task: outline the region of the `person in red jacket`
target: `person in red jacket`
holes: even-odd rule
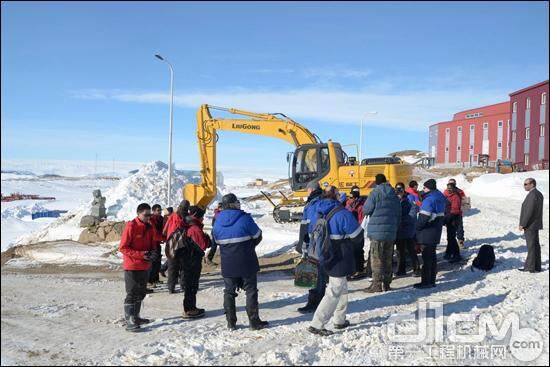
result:
[[[120,242],[119,250],[123,255],[123,265],[126,293],[126,297],[124,303],[124,310],[126,322],[126,330],[134,332],[140,328],[140,325],[150,322],[151,320],[143,319],[139,316],[142,302],[146,294],[146,290],[148,275],[148,269],[150,268],[155,246],[155,231],[153,227],[150,223],[151,212],[151,208],[147,203],[143,203],[137,206],[137,217],[126,224]]]
[[[409,187],[405,190],[410,196],[408,197],[410,202],[418,207],[422,206],[421,205],[420,195],[418,191],[418,182],[414,180],[413,180],[409,182]]]
[[[149,270],[148,281],[149,285],[154,286],[159,282],[159,272],[161,267],[162,257],[161,248],[161,244],[164,240],[162,233],[163,231],[163,224],[162,209],[159,204],[152,205],[152,214],[150,220],[151,224],[155,230],[156,234],[156,238],[154,242],[155,246],[155,261],[151,263],[151,266]]]
[[[169,243],[170,238],[174,232],[179,229],[187,229],[189,225],[186,223],[185,219],[187,216],[190,203],[186,200],[183,200],[179,205],[175,213],[172,213],[168,218],[163,230],[163,235],[167,244]],[[175,287],[178,280],[182,291],[184,290],[183,275],[183,255],[182,250],[177,250],[172,258],[168,258],[167,275],[167,285],[169,293],[175,293]]]
[[[463,215],[465,213],[461,213],[461,214],[460,218],[456,218],[458,219],[457,226],[457,237],[460,248],[464,248],[464,242],[465,238],[464,236]],[[452,178],[450,179],[449,179],[448,183],[454,184],[456,190],[460,196],[463,201],[465,197],[466,197],[465,192],[461,189],[456,186],[456,180]]]
[[[462,209],[461,211],[462,198],[454,183],[448,183],[444,194],[448,202],[445,212],[445,223],[447,230],[447,247],[445,252],[444,259],[449,260],[449,262],[457,262],[461,260],[460,249],[457,239],[457,229],[460,218],[462,218]]]
[[[202,267],[202,260],[205,254],[205,250],[210,246],[210,240],[203,230],[203,218],[205,211],[197,206],[189,206],[189,213],[185,219],[189,227],[187,229],[187,245],[184,249],[183,260],[183,287],[184,291],[183,308],[183,318],[196,318],[204,316],[205,310],[196,307],[196,296],[198,291],[200,278]]]

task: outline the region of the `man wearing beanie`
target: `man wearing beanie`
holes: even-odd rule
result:
[[[237,317],[235,299],[237,295],[237,289],[244,289],[246,294],[246,310],[249,320],[249,325],[252,330],[258,330],[266,327],[269,323],[260,319],[259,312],[257,281],[257,274],[260,269],[255,249],[262,239],[262,233],[250,214],[240,210],[240,202],[234,194],[230,193],[222,197],[222,210],[216,220],[212,231],[213,239],[220,248],[221,264],[221,271],[225,286],[224,293],[224,307],[229,330],[236,330]]]
[[[367,235],[370,241],[370,255],[372,271],[372,281],[371,286],[365,290],[370,293],[389,291],[393,275],[392,272],[392,262],[393,248],[395,241],[401,218],[401,206],[400,201],[391,185],[386,181],[386,177],[382,174],[377,174],[375,180],[377,186],[373,189],[368,197],[363,209],[364,216],[371,216],[367,228]]]
[[[434,179],[429,179],[424,184],[424,194],[416,225],[417,237],[417,242],[421,244],[423,264],[422,269],[422,281],[413,286],[421,289],[435,287],[435,283],[437,271],[436,248],[440,242],[447,200],[443,194],[438,190]]]
[[[311,223],[311,219],[317,218],[315,208],[319,201],[323,192],[319,185],[318,181],[314,180],[308,183],[306,187],[308,195],[307,201],[303,211],[302,220],[300,226],[298,242],[296,246],[296,251],[302,254],[302,257],[306,258],[309,247],[310,240],[309,235],[312,232],[314,223]],[[317,269],[317,284],[315,288],[309,290],[306,304],[298,309],[299,312],[304,314],[314,312],[321,301],[325,293],[328,277],[322,267],[318,266]]]

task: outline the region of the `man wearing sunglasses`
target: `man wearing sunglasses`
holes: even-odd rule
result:
[[[131,221],[126,223],[120,242],[119,250],[123,255],[123,265],[126,293],[126,297],[124,303],[124,311],[126,323],[126,330],[133,332],[139,331],[140,325],[150,322],[150,320],[140,318],[140,311],[142,302],[145,297],[148,277],[148,271],[150,267],[155,247],[155,241],[158,239],[155,230],[151,224],[150,219],[152,215],[150,206],[146,202],[137,206],[137,217]]]
[[[541,192],[536,189],[537,184],[535,178],[527,178],[524,183],[524,188],[528,193],[521,207],[519,231],[524,231],[528,252],[524,267],[519,271],[527,271],[533,273],[541,271],[541,249],[539,239],[539,232],[543,227],[543,204],[544,198]]]

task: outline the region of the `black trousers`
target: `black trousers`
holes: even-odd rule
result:
[[[460,255],[460,250],[457,239],[457,230],[458,226],[461,216],[457,215],[454,215],[448,219],[446,223],[447,236],[447,240],[446,255],[452,258]]]
[[[458,216],[456,228],[456,235],[457,239],[463,241],[465,240],[464,235],[463,216],[461,215],[459,216]]]
[[[417,269],[419,261],[416,253],[415,246],[415,241],[413,237],[409,239],[397,239],[396,246],[398,254],[398,268],[397,272],[402,273],[406,272],[406,256],[408,255],[412,265],[413,269]]]
[[[422,257],[423,261],[421,282],[424,284],[435,284],[437,272],[436,244],[431,245],[422,245]]]
[[[169,291],[175,291],[175,287],[178,281],[183,292],[184,288],[184,282],[183,284],[184,276],[183,270],[184,260],[183,251],[177,250],[173,259],[168,259],[167,264],[168,262],[167,277],[167,286]]]
[[[183,289],[184,293],[183,306],[185,312],[187,312],[196,309],[196,297],[199,287],[199,281],[201,273],[202,267],[202,256],[196,255],[191,255],[189,256],[184,256],[182,261],[183,265]]]
[[[364,239],[359,242],[355,244],[354,252],[356,265],[356,272],[363,272],[365,267],[364,248]]]
[[[257,277],[257,273],[245,278],[224,278],[225,289],[224,290],[224,307],[228,323],[233,324],[237,322],[235,299],[237,295],[237,289],[244,289],[246,296],[246,309],[248,317],[251,322],[259,320],[259,307],[258,300]]]
[[[524,269],[530,271],[541,271],[541,248],[539,240],[539,230],[525,230],[524,232],[527,245],[528,254],[524,265]]]
[[[154,283],[159,281],[160,280],[159,275],[159,273],[161,266],[162,261],[161,260],[162,256],[161,251],[161,247],[159,244],[156,249],[154,251],[156,252],[157,258],[153,261],[149,270],[148,278],[148,282],[150,283]]]
[[[207,256],[208,260],[212,261],[216,253],[217,248],[217,244],[216,243],[212,238],[210,250]]]
[[[126,293],[125,304],[133,304],[137,302],[141,302],[145,297],[146,293],[146,289],[148,277],[148,270],[139,271],[141,270],[124,270],[124,276]]]

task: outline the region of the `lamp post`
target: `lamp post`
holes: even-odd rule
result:
[[[363,133],[363,122],[365,118],[369,115],[376,115],[379,113],[376,111],[371,111],[369,112],[368,112],[361,118],[360,123],[360,133],[359,152],[359,165],[361,165],[362,157],[362,153]]]
[[[169,171],[168,184],[167,203],[167,207],[171,207],[171,194],[172,172],[172,142],[173,120],[173,95],[174,77],[174,73],[173,68],[170,62],[169,62],[159,54],[155,54],[156,58],[164,62],[169,66],[170,72],[170,111],[169,134]]]

